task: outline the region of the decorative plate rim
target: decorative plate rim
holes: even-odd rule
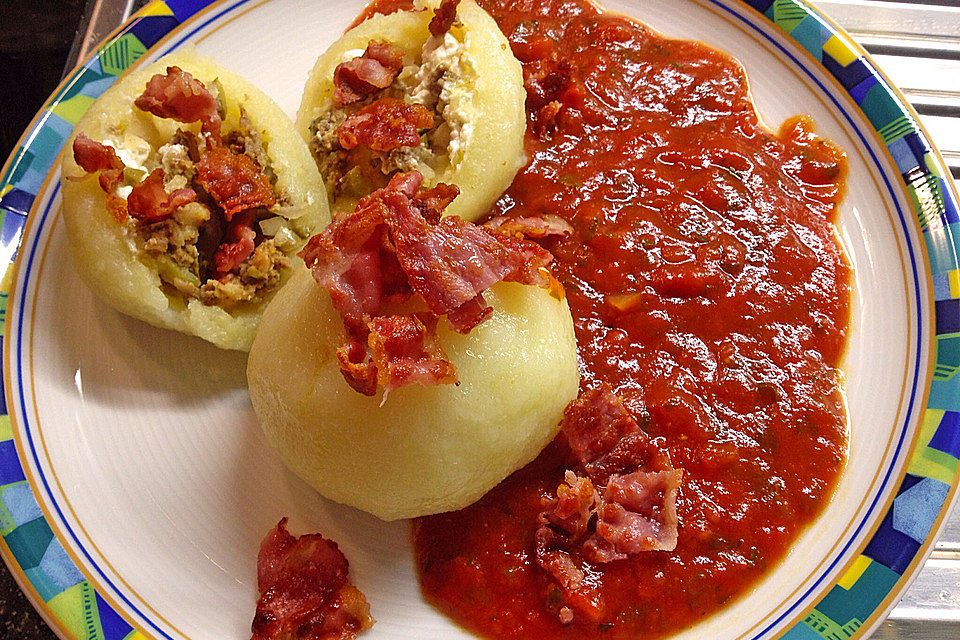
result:
[[[806,51],[849,94],[885,145],[902,176],[896,188],[908,199],[926,244],[922,257],[932,278],[935,326],[930,346],[936,358],[932,383],[919,391],[926,402],[894,500],[870,538],[829,585],[821,587],[815,602],[799,620],[790,608],[795,623],[777,633],[781,639],[800,640],[865,637],[896,604],[930,552],[960,491],[960,393],[950,391],[949,383],[960,370],[960,268],[955,247],[960,240],[959,202],[944,162],[908,101],[843,29],[804,0],[740,0],[774,26],[784,38]],[[4,395],[0,400],[0,554],[24,593],[60,638],[139,639],[148,637],[105,599],[69,557],[44,516],[23,470],[22,453],[15,444],[7,405],[12,399],[8,363],[10,352],[7,309],[27,217],[36,215],[35,199],[46,182],[73,127],[86,108],[132,64],[184,23],[231,0],[153,0],[116,31],[59,85],[26,130],[0,173],[0,265],[6,270],[0,282],[0,316],[3,320]],[[894,522],[895,503],[902,498],[911,515],[908,524]],[[782,622],[780,618],[761,631],[760,636]],[[722,0],[701,0],[722,7]]]

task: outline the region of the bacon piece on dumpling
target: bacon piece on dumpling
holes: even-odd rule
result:
[[[219,142],[221,122],[216,100],[204,84],[177,66],[171,66],[166,68],[166,74],[156,74],[149,80],[143,93],[135,101],[135,106],[160,118],[167,118],[184,123],[201,122],[202,131],[213,136]]]
[[[387,42],[371,42],[361,56],[339,64],[333,72],[334,99],[341,104],[345,105],[360,101],[391,86],[403,67],[403,50]]]
[[[552,260],[551,254],[536,244],[452,217],[442,217],[442,210],[459,194],[458,187],[443,184],[421,191],[422,175],[416,172],[395,175],[386,186],[361,199],[352,213],[338,216],[323,233],[312,238],[300,254],[319,284],[327,289],[353,340],[369,344],[379,384],[388,390],[415,383],[424,385],[456,383],[456,370],[436,343],[436,320],[442,315],[459,333],[467,333],[493,312],[482,296],[484,291],[501,280],[545,286],[552,280],[545,268]],[[356,347],[337,352],[342,374],[354,389],[371,396],[371,369],[359,356]],[[415,294],[430,312],[398,315],[384,311],[384,301],[404,302]]]
[[[456,18],[456,11],[460,0],[443,0],[440,5],[435,11],[435,15],[427,26],[432,36],[443,36],[452,26]]]
[[[228,148],[218,146],[204,153],[197,164],[197,181],[214,199],[223,210],[225,219],[229,222],[235,213],[254,208],[268,208],[276,204],[276,197],[269,181],[255,161],[247,155],[235,153]]]
[[[431,128],[434,122],[433,117],[429,110],[421,104],[409,104],[400,99],[387,97],[380,99],[348,116],[337,130],[339,144],[343,149],[350,150],[362,145],[376,152],[387,152],[404,146],[413,147],[421,144],[420,131]]]
[[[195,200],[197,195],[193,189],[187,188],[177,189],[168,194],[164,187],[164,173],[162,169],[157,169],[141,182],[133,187],[127,198],[127,208],[129,215],[139,221],[147,224],[161,221],[171,216],[176,209]]]

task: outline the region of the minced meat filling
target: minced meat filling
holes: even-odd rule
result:
[[[451,87],[462,77],[462,67],[469,64],[465,57],[466,45],[447,32],[441,36],[431,36],[424,44],[420,63],[405,66],[391,86],[362,100],[346,105],[337,104],[330,110],[320,113],[311,124],[310,148],[328,188],[334,196],[363,196],[371,190],[385,185],[389,176],[396,172],[421,171],[427,183],[432,183],[444,160],[456,164],[473,127],[450,104]],[[338,130],[348,116],[384,97],[398,98],[427,107],[433,115],[434,126],[421,134],[421,144],[415,147],[405,146],[386,152],[377,152],[363,147],[346,152],[339,143]]]
[[[228,308],[254,300],[260,292],[279,286],[282,271],[289,267],[289,261],[272,237],[267,237],[260,229],[260,222],[278,217],[273,211],[262,207],[255,209],[253,229],[256,233],[253,253],[221,279],[214,277],[216,252],[224,241],[227,224],[222,210],[198,182],[196,165],[205,149],[204,138],[179,129],[169,142],[159,147],[146,164],[164,169],[164,187],[167,192],[186,187],[193,189],[197,195],[196,201],[180,207],[167,219],[151,224],[143,224],[131,218],[127,221],[128,229],[144,259],[155,267],[164,284],[189,299],[198,299],[204,304]],[[224,142],[233,152],[245,154],[254,160],[272,185],[276,180],[262,136],[242,110],[238,129],[225,135]]]

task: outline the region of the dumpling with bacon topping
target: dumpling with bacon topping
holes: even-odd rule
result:
[[[309,77],[297,116],[297,128],[309,144],[323,176],[335,211],[351,211],[358,199],[383,186],[398,172],[419,171],[429,187],[444,182],[458,185],[461,194],[447,212],[472,221],[486,213],[524,164],[525,98],[521,66],[494,20],[472,0],[445,0],[438,7],[376,15],[349,30],[320,57]]]
[[[551,254],[519,233],[509,233],[440,214],[457,196],[457,188],[444,184],[424,189],[420,173],[394,175],[389,184],[360,200],[355,212],[339,214],[323,233],[311,239],[301,254],[311,270],[298,271],[266,309],[248,361],[249,392],[263,430],[288,467],[326,496],[391,521],[465,507],[530,460],[557,434],[564,407],[576,397],[579,379],[571,315],[561,287],[548,271]]]
[[[317,168],[289,119],[268,97],[243,78],[190,51],[171,54],[120,79],[93,104],[77,126],[63,159],[63,213],[78,270],[99,296],[120,311],[160,326],[199,336],[223,348],[249,350],[262,309],[288,276],[304,243],[330,220],[326,196]]]

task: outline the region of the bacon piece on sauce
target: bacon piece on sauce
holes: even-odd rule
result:
[[[611,562],[649,551],[669,551],[675,549],[678,539],[677,494],[683,472],[671,467],[669,459],[639,427],[636,421],[610,387],[605,384],[583,393],[565,409],[562,427],[571,451],[585,477],[567,469],[554,498],[545,498],[534,539],[534,552],[538,564],[563,590],[564,602],[589,616],[594,612],[582,590],[583,572],[574,559],[575,554],[594,564]],[[572,620],[572,609],[559,611],[562,623],[567,624]]]
[[[556,497],[543,499],[544,510],[538,518],[540,525],[535,535],[535,556],[540,566],[564,588],[572,588],[577,586],[583,581],[583,574],[570,557],[569,552],[574,548],[575,544],[586,536],[589,523],[595,512],[599,498],[593,483],[587,478],[581,478],[572,471],[566,470],[564,482],[558,486]]]
[[[336,543],[317,534],[308,534],[296,537],[286,530],[287,518],[283,518],[262,540],[258,556],[258,589],[260,593],[252,626],[252,640],[350,640],[374,624],[365,598],[347,579],[349,564]]]
[[[598,485],[604,485],[613,473],[628,473],[641,467],[653,471],[672,470],[668,457],[639,427],[635,419],[608,385],[604,384],[596,388],[584,392],[565,409],[562,430],[574,455],[593,482]]]
[[[443,36],[452,26],[456,18],[456,11],[460,0],[443,0],[440,5],[435,11],[435,13],[428,26],[430,33],[434,36]]]
[[[597,512],[598,519],[595,534],[584,544],[584,554],[591,562],[602,563],[623,559],[647,551],[669,551],[675,549],[678,539],[678,520],[676,508],[677,491],[682,477],[682,470],[673,470],[653,472],[635,471],[627,475],[611,475],[604,490]]]
[[[368,342],[379,383],[388,389],[411,384],[436,384],[456,382],[456,373],[435,342],[435,319],[444,314],[452,327],[465,334],[493,310],[483,301],[482,292],[502,279],[543,286],[551,281],[543,272],[553,257],[538,245],[451,217],[441,218],[442,211],[460,191],[455,186],[441,185],[421,191],[422,177],[417,171],[393,176],[387,186],[361,199],[353,213],[338,216],[323,233],[312,238],[300,254],[318,282],[330,292],[331,298],[355,342]],[[392,315],[380,312],[388,297],[400,302],[414,294],[424,302],[434,318],[429,323],[425,314],[416,320],[375,322],[376,318]],[[361,393],[370,390],[370,372],[354,347],[339,354],[342,373],[350,384]]]
[[[133,187],[127,198],[127,210],[130,216],[145,224],[155,223],[170,217],[176,209],[195,200],[196,196],[195,190],[188,188],[175,189],[172,193],[167,193],[164,187],[164,171],[158,168],[141,182]]]
[[[333,79],[335,100],[343,105],[352,104],[391,86],[403,67],[402,50],[392,44],[384,42],[379,43],[371,42],[362,56],[339,64],[334,71]]]
[[[166,69],[166,74],[156,74],[148,81],[144,93],[135,100],[135,106],[160,118],[167,118],[184,123],[201,122],[201,130],[219,141],[221,122],[216,100],[203,83],[178,67],[171,66]]]
[[[350,150],[362,145],[377,152],[387,152],[404,146],[413,147],[421,144],[420,131],[433,127],[433,116],[427,108],[420,104],[409,104],[400,99],[388,97],[379,99],[347,117],[337,130],[339,144],[343,149]]]
[[[217,146],[204,152],[196,165],[198,182],[211,196],[224,211],[225,219],[229,222],[236,213],[244,210],[256,208],[269,208],[277,202],[269,181],[254,160],[245,154],[238,154],[225,147]]]

